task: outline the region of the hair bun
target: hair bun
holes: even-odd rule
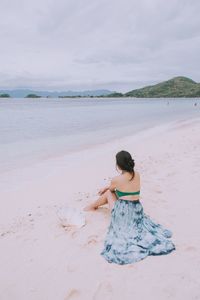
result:
[[[134,167],[134,161],[135,160],[131,159],[128,161],[128,165],[132,167]]]

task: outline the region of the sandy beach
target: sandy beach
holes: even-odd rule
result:
[[[1,175],[0,180],[0,197],[1,201],[0,220],[0,299],[5,300],[17,299],[24,300],[66,300],[70,299],[93,300],[103,299],[108,300],[157,299],[196,300],[200,299],[200,240],[199,229],[200,225],[199,212],[200,142],[200,119],[183,120],[147,130],[137,135],[126,137],[64,156],[47,160],[30,167],[10,171]],[[84,206],[96,199],[98,190],[109,183],[110,179],[118,174],[115,168],[115,153],[121,150],[128,150],[134,158],[136,163],[136,169],[141,173],[141,201],[145,211],[154,220],[173,231],[172,239],[176,246],[176,251],[166,256],[149,257],[135,264],[122,266],[110,264],[102,258],[100,254],[110,219],[110,213],[106,205],[93,212],[85,212],[86,225],[79,229],[74,226],[65,228],[61,226],[56,213],[57,209],[66,205],[82,210]]]

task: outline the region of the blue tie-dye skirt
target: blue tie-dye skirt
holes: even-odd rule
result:
[[[111,220],[105,240],[103,249],[100,254],[110,263],[114,263],[122,265],[125,264],[130,264],[141,260],[150,255],[160,255],[167,254],[176,249],[175,246],[171,240],[168,239],[172,236],[171,231],[162,227],[162,225],[153,222],[143,211],[143,207],[139,200],[133,201],[124,200],[119,198],[116,202],[111,212]]]

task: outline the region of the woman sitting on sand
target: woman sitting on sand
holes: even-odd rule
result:
[[[110,263],[125,264],[133,263],[143,259],[149,255],[158,255],[167,254],[176,249],[175,246],[169,239],[172,235],[170,231],[164,228],[159,224],[153,222],[143,211],[143,206],[139,200],[140,190],[140,174],[134,170],[135,163],[128,151],[121,151],[116,154],[116,167],[120,169],[121,173],[119,176],[114,177],[111,181],[110,186],[104,188],[99,191],[100,196],[98,200],[88,206],[85,207],[84,210],[95,210],[100,206],[108,203],[111,214],[111,219],[101,255]]]

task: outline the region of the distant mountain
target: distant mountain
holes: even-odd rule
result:
[[[186,77],[183,77],[179,76],[163,82],[150,86],[149,86],[142,88],[133,90],[124,94],[124,96],[142,98],[146,98],[173,97],[200,97],[200,83],[196,83],[196,82]]]
[[[79,96],[83,97],[92,96],[105,96],[115,92],[107,90],[106,89],[96,90],[77,91],[59,91],[61,92],[53,91],[38,91],[27,89],[16,89],[14,90],[0,90],[0,94],[8,94],[12,97],[17,98],[23,98],[27,96],[28,95],[36,95],[42,97],[53,97],[51,98],[63,97],[67,96],[68,97],[72,96],[73,97]]]
[[[7,95],[11,97],[21,98],[28,97],[28,98],[49,97],[55,98],[62,97],[111,97],[115,98],[120,97],[150,98],[160,98],[191,97],[200,97],[200,83],[197,83],[191,79],[183,76],[179,76],[163,82],[154,85],[148,86],[130,91],[124,94],[119,92],[111,91],[103,89],[99,90],[77,91],[59,91],[61,92],[53,91],[38,91],[27,89],[5,90],[0,90],[0,96]]]

